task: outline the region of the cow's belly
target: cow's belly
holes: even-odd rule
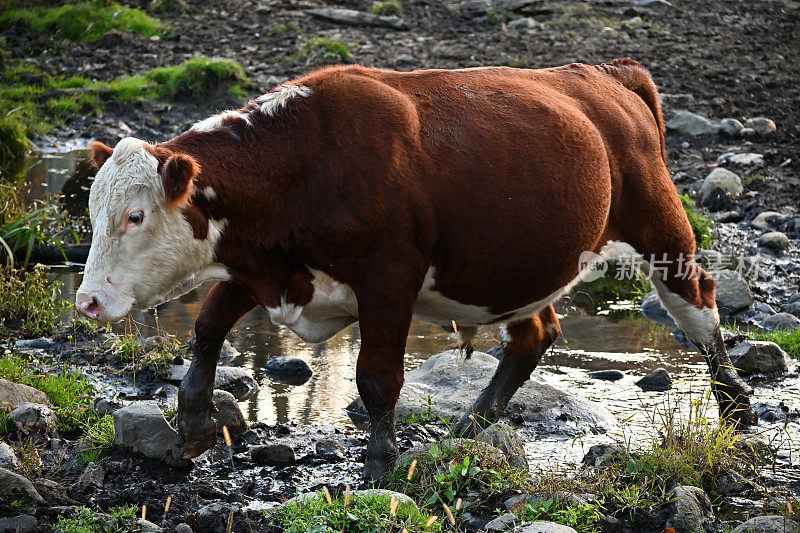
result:
[[[318,343],[326,341],[358,319],[358,304],[354,293],[348,285],[336,281],[321,271],[311,270],[313,277],[314,292],[311,302],[301,307],[284,301],[279,307],[267,308],[272,322],[286,326],[306,342]],[[567,292],[571,288],[571,284],[555,292],[544,299],[533,302],[521,308],[501,314],[494,313],[485,307],[462,303],[448,298],[432,288],[435,284],[433,267],[427,273],[422,288],[418,294],[414,310],[414,317],[423,321],[449,328],[454,320],[459,327],[486,325],[497,322],[506,322],[534,315]]]

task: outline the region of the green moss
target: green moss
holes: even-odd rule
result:
[[[53,530],[57,533],[130,533],[141,531],[140,527],[136,524],[138,507],[133,505],[112,508],[106,513],[83,506],[75,508],[70,516],[60,516]]]
[[[343,41],[319,37],[305,41],[299,53],[301,57],[311,60],[318,59],[324,63],[340,63],[349,61],[351,57],[347,44]]]
[[[437,519],[427,526],[432,517],[409,503],[399,503],[393,515],[391,511],[392,502],[390,497],[383,495],[353,496],[345,507],[343,495],[336,495],[329,503],[322,493],[317,493],[317,497],[306,501],[301,504],[293,503],[281,506],[276,509],[263,512],[269,524],[275,526],[288,533],[305,533],[309,531],[325,531],[364,532],[376,531],[397,532],[405,530],[411,533],[433,532],[442,531],[442,520]]]
[[[184,96],[199,97],[208,96],[214,88],[221,84],[229,84],[233,87],[241,84],[245,84],[249,81],[243,68],[234,61],[226,59],[214,59],[202,57],[198,57],[187,60],[183,65],[170,67],[161,67],[150,70],[144,75],[145,79],[156,85],[155,94],[160,97],[180,97]]]
[[[702,249],[709,249],[711,246],[713,222],[706,216],[699,211],[695,203],[688,194],[680,195],[680,199],[692,228],[695,238],[698,247]]]
[[[301,26],[293,21],[285,24],[281,23],[273,23],[270,27],[268,31],[268,36],[273,36],[278,35],[289,32],[295,32],[299,30]]]
[[[126,7],[115,2],[111,3],[95,1],[63,5],[56,7],[38,7],[26,9],[9,9],[0,16],[0,25],[21,24],[36,32],[44,32],[63,39],[81,42],[94,42],[111,30],[116,30],[126,33],[136,33],[149,37],[162,34],[164,27],[162,23],[139,10]]]
[[[402,4],[397,0],[388,0],[386,1],[379,1],[373,2],[368,11],[373,14],[377,15],[398,16],[402,15],[403,11]]]

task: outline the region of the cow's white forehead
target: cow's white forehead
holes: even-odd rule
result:
[[[124,215],[132,200],[138,195],[145,194],[150,198],[153,209],[162,208],[165,204],[163,185],[157,172],[158,162],[152,154],[145,149],[145,142],[135,138],[123,138],[115,147],[112,155],[104,164],[96,176],[90,190],[89,209],[95,231],[104,229],[106,233],[116,225],[115,220]]]

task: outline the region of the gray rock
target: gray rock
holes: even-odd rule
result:
[[[385,497],[388,501],[392,498],[398,500],[400,504],[409,505],[417,508],[416,504],[412,498],[405,494],[384,489],[375,489],[353,490],[350,495],[355,498],[361,498],[379,496]],[[298,495],[280,504],[280,507],[295,504],[304,504],[319,498],[324,497],[321,492],[311,492]]]
[[[477,394],[487,385],[499,363],[497,359],[487,354],[475,351],[469,359],[464,360],[455,349],[432,356],[419,367],[407,373],[396,409],[396,416],[401,419],[428,413],[429,409],[436,416],[457,420],[470,409]],[[587,432],[606,432],[617,427],[616,418],[603,406],[595,402],[590,402],[573,391],[564,391],[551,386],[539,373],[534,373],[512,398],[508,406],[508,411],[520,415],[527,425],[536,425],[542,430],[575,436]],[[366,409],[358,398],[347,407],[348,413],[357,425],[364,427]],[[504,415],[500,420],[508,424],[509,419]],[[427,405],[430,397],[431,405]]]
[[[657,391],[661,392],[669,390],[671,388],[672,380],[668,372],[663,368],[658,368],[636,382],[635,384],[645,391]]]
[[[175,529],[175,533],[194,533],[192,529],[188,524],[184,523],[181,523],[177,525]]]
[[[497,423],[490,426],[478,435],[478,440],[501,450],[505,455],[511,467],[527,470],[529,466],[525,452],[523,441],[515,430],[506,424],[501,423]]]
[[[230,435],[234,437],[242,434],[247,431],[248,425],[234,396],[229,392],[222,390],[213,390],[213,401],[218,412],[210,414],[217,422],[217,431],[221,436],[223,426],[227,426]]]
[[[213,387],[216,389],[221,389],[230,392],[238,399],[250,397],[258,391],[259,387],[257,383],[247,370],[238,367],[218,366],[215,375],[215,381]],[[168,376],[166,378],[168,381],[179,382],[183,380],[190,366],[190,362],[185,361],[180,365],[174,365],[170,368]]]
[[[516,533],[577,533],[576,530],[568,526],[552,522],[539,521],[517,526],[513,531]]]
[[[78,491],[82,491],[91,486],[98,488],[102,488],[103,486],[105,473],[102,466],[93,462],[90,462],[75,482],[74,486]]]
[[[624,373],[618,370],[600,370],[596,371],[591,371],[587,373],[589,377],[600,380],[615,381],[622,379],[624,377]]]
[[[671,491],[670,496],[675,498],[669,505],[667,509],[668,517],[664,528],[673,528],[676,533],[695,533],[703,530],[703,524],[714,519],[712,505],[708,496],[702,489],[691,486],[678,486]]]
[[[523,18],[518,18],[507,23],[506,26],[509,29],[526,29],[533,28],[537,25],[535,20],[529,17],[521,17]]]
[[[735,528],[731,533],[800,533],[800,524],[782,516],[761,516],[752,518]]]
[[[0,379],[0,405],[5,410],[11,410],[16,409],[20,404],[31,402],[51,406],[50,400],[45,393],[27,385],[14,383],[4,379]]]
[[[790,244],[788,236],[781,232],[777,231],[771,231],[760,236],[758,241],[759,245],[776,251],[783,251],[788,249]]]
[[[725,133],[731,136],[737,136],[744,127],[744,125],[738,120],[734,118],[725,118],[720,121],[720,129]]]
[[[694,136],[713,135],[719,133],[720,126],[712,123],[709,119],[688,111],[682,110],[678,110],[675,114],[666,124],[666,128],[670,130],[674,130],[687,135]]]
[[[749,490],[756,488],[754,484],[748,480],[738,472],[729,468],[724,468],[715,479],[716,486],[715,490],[718,495],[728,496],[737,495]]]
[[[483,528],[484,531],[489,532],[503,532],[507,531],[515,526],[517,522],[516,516],[512,513],[506,513],[488,522]]]
[[[416,60],[412,55],[408,54],[400,54],[394,59],[395,64],[400,65],[406,65],[413,64]]]
[[[0,533],[31,533],[39,531],[38,522],[32,515],[23,514],[12,518],[0,518]]]
[[[0,467],[9,469],[13,469],[19,466],[19,460],[11,446],[4,442],[0,441]]]
[[[764,162],[764,158],[763,154],[755,153],[742,153],[728,152],[721,155],[716,160],[721,163],[730,163],[745,166],[761,166]]]
[[[705,178],[701,187],[701,200],[702,204],[712,209],[717,211],[729,206],[733,198],[738,197],[744,190],[740,177],[735,173],[720,167],[716,167]]]
[[[793,316],[800,317],[800,302],[791,302],[785,307],[785,311],[793,315]]]
[[[314,17],[341,23],[355,25],[378,26],[388,27],[398,30],[404,30],[408,29],[408,23],[403,19],[393,15],[378,15],[352,9],[334,8],[316,8],[314,9],[305,9],[304,12]]]
[[[46,337],[41,337],[39,338],[17,340],[14,344],[14,348],[21,351],[38,350],[45,350],[51,348],[54,344],[52,338]]]
[[[740,129],[739,135],[742,137],[749,137],[754,136],[756,135],[756,131],[752,128],[751,128],[746,127],[741,130]]]
[[[345,459],[345,450],[341,443],[336,439],[330,438],[332,439],[321,439],[315,443],[315,454],[328,460],[336,460],[336,461]]]
[[[673,7],[673,4],[667,0],[636,0],[634,3],[635,6],[641,7],[662,6],[666,6]]]
[[[777,313],[766,318],[763,323],[764,330],[772,331],[782,329],[795,329],[800,327],[800,319],[792,314],[785,312]]]
[[[776,344],[772,342],[749,340],[741,343],[736,346],[729,351],[732,364],[740,375],[747,375],[759,373],[784,372],[788,370],[789,359],[787,354]]]
[[[190,464],[188,460],[182,459],[183,449],[183,443],[182,439],[175,429],[171,427],[158,407],[154,404],[139,402],[118,410],[113,414],[115,431],[115,444],[125,451],[160,460],[172,465],[179,466]]]
[[[314,373],[306,362],[298,358],[280,356],[271,359],[264,365],[264,370],[272,378],[293,385],[299,385],[308,381]]]
[[[590,447],[590,448],[584,456],[581,463],[593,466],[598,467],[608,459],[616,455],[625,453],[625,451],[619,444],[597,444]]]
[[[138,527],[137,531],[139,531],[142,533],[160,533],[163,531],[161,527],[151,522],[140,518],[136,520],[136,524]]]
[[[107,414],[112,414],[122,406],[119,402],[111,401],[105,398],[100,397],[95,399],[94,404],[94,408],[98,415],[102,417]]]
[[[765,230],[784,220],[785,216],[781,213],[774,211],[765,211],[758,214],[751,222],[751,227],[758,230]]]
[[[776,313],[776,311],[773,307],[768,304],[764,302],[757,302],[753,307],[753,309],[759,312],[770,315]]]
[[[288,444],[284,443],[273,443],[269,444],[254,446],[250,451],[251,459],[255,464],[263,466],[285,466],[295,464],[296,460],[294,448]]]
[[[720,314],[727,315],[749,308],[755,300],[747,282],[742,275],[738,272],[730,270],[722,270],[711,273],[716,282],[716,301]]]
[[[236,514],[240,512],[240,507],[235,504],[218,502],[214,502],[201,507],[197,511],[197,515],[204,518],[215,517],[228,517],[231,510]]]
[[[663,306],[655,290],[653,290],[645,296],[641,304],[641,311],[644,317],[651,321],[671,329],[677,329],[677,325]]]
[[[0,467],[0,500],[8,502],[19,500],[30,507],[36,504],[40,505],[45,502],[29,480],[20,475]]]
[[[9,419],[16,423],[17,427],[28,433],[36,433],[45,434],[51,437],[57,437],[57,418],[55,412],[46,405],[34,403],[23,403],[7,415]]]
[[[744,126],[747,128],[751,128],[757,135],[764,136],[774,133],[777,129],[774,121],[765,117],[754,117],[746,120]]]

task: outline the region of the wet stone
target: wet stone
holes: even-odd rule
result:
[[[672,380],[668,372],[663,368],[658,368],[636,382],[636,385],[645,391],[656,391],[661,392],[669,390],[672,384]]]
[[[760,516],[748,520],[734,529],[731,533],[800,533],[800,524],[782,516]]]
[[[785,311],[793,315],[793,316],[800,317],[800,302],[797,301],[789,303],[785,308]]]
[[[192,527],[185,523],[179,523],[176,527],[175,529],[175,533],[193,533]]]
[[[610,381],[616,381],[621,379],[624,377],[624,373],[618,370],[599,370],[597,371],[592,371],[588,372],[588,376],[594,379]]]
[[[751,290],[745,278],[738,272],[731,270],[724,270],[712,273],[716,283],[716,300],[719,311],[721,315],[729,315],[748,308],[752,305],[754,298]]]
[[[210,415],[217,421],[217,433],[222,435],[223,427],[227,427],[230,435],[234,437],[238,436],[247,431],[248,427],[247,423],[235,398],[231,393],[223,390],[213,390],[213,401],[218,411]]]
[[[293,385],[299,385],[308,381],[314,373],[307,363],[301,359],[297,358],[282,356],[270,359],[265,365],[264,370],[272,378],[278,381]]]
[[[345,450],[341,443],[336,439],[320,439],[315,444],[315,454],[319,457],[329,460],[341,461],[345,459]]]
[[[756,117],[745,120],[744,126],[753,130],[758,135],[763,136],[773,134],[777,129],[775,124],[772,120],[765,117]]]
[[[43,504],[44,500],[28,479],[5,468],[0,468],[0,500],[11,502],[9,501],[19,500],[30,506],[37,504]]]
[[[115,431],[115,444],[124,450],[150,458],[160,460],[175,466],[184,466],[191,463],[182,458],[183,450],[183,443],[182,439],[175,429],[171,427],[158,407],[154,404],[139,402],[118,410],[113,414]]]
[[[706,177],[703,182],[701,189],[701,203],[713,211],[717,211],[725,209],[729,209],[732,204],[732,199],[738,197],[744,190],[741,179],[737,174],[721,167],[716,167]]]
[[[103,416],[108,414],[112,414],[122,406],[119,402],[111,401],[105,398],[97,398],[94,402],[94,406],[95,410],[99,416]]]
[[[577,533],[576,530],[568,526],[552,522],[539,521],[521,525],[516,527],[513,531],[516,533]]]
[[[607,460],[615,455],[625,453],[624,449],[619,445],[615,444],[598,444],[590,447],[590,448],[584,456],[581,463],[597,467],[603,464]]]
[[[82,491],[91,486],[102,489],[105,477],[105,472],[102,466],[93,462],[90,462],[75,482],[75,487],[78,491]]]
[[[800,319],[792,314],[785,312],[777,313],[766,318],[763,323],[764,329],[771,331],[781,329],[787,330],[800,328]]]
[[[720,129],[725,133],[731,136],[737,136],[744,127],[744,125],[740,121],[734,118],[725,118],[720,121]]]
[[[758,240],[759,245],[775,251],[783,251],[788,249],[790,243],[787,235],[778,231],[773,231],[761,235]]]
[[[751,222],[751,227],[758,230],[764,230],[768,228],[773,227],[784,220],[784,215],[775,211],[765,211],[758,214]]]
[[[676,533],[693,533],[704,530],[703,524],[714,519],[712,504],[708,496],[702,489],[691,486],[678,486],[673,489],[670,494],[674,499],[667,508],[667,519],[664,528],[673,528]]]
[[[736,495],[755,488],[754,484],[748,480],[738,472],[729,468],[724,468],[716,478],[716,488],[715,490],[718,494],[727,496]]]
[[[136,520],[136,525],[138,526],[138,530],[142,533],[160,533],[163,531],[161,527],[151,522],[140,518]]]
[[[749,340],[741,343],[730,350],[729,354],[732,364],[740,375],[749,375],[759,373],[787,372],[789,359],[787,354],[776,344],[772,342]]]
[[[484,531],[489,532],[503,532],[507,531],[516,524],[517,520],[516,516],[512,513],[506,513],[488,522],[483,528]]]
[[[286,466],[295,464],[296,460],[294,448],[288,444],[282,443],[273,443],[271,444],[261,445],[253,447],[250,451],[251,459],[255,464],[262,466]]]

